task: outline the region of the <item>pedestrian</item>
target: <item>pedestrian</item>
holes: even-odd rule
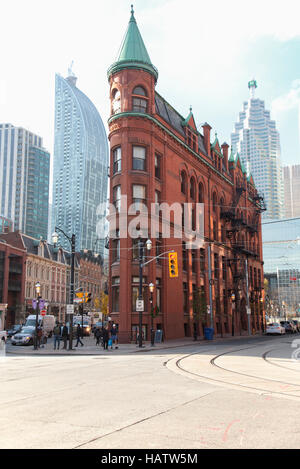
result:
[[[42,329],[39,325],[37,328],[37,348],[40,348],[41,344],[41,341],[43,333]]]
[[[103,346],[104,350],[108,350],[109,333],[107,325],[103,330]]]
[[[110,331],[112,343],[111,348],[113,348],[113,344],[115,345],[115,349],[119,348],[118,347],[118,342],[117,329],[117,325],[114,323],[111,328],[111,331]]]
[[[63,349],[67,349],[68,333],[68,328],[64,322],[61,332],[62,339],[64,343]]]
[[[53,332],[54,338],[54,350],[56,350],[56,344],[57,346],[58,351],[60,347],[61,332],[61,329],[59,323],[57,322],[55,327],[54,328]]]
[[[81,340],[82,333],[81,332],[81,327],[79,323],[78,323],[76,331],[77,338],[77,342],[75,346],[76,347],[77,347],[79,342],[80,343],[82,347],[84,345],[82,341]]]
[[[95,331],[96,345],[100,345],[101,333],[101,332],[100,328],[97,327]]]
[[[44,348],[46,343],[47,343],[47,334],[45,330],[43,329],[42,328],[42,332],[41,345],[42,343],[41,348]]]

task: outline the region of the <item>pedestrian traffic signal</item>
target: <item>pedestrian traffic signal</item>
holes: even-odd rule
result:
[[[178,266],[177,253],[175,252],[171,253],[169,253],[169,274],[170,278],[173,278],[178,277]]]

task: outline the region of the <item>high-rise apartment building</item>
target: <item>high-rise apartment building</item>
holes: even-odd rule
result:
[[[89,249],[103,254],[104,248],[104,238],[98,241],[97,230],[97,223],[105,223],[101,219],[104,213],[103,206],[107,201],[108,161],[108,141],[102,120],[94,104],[76,86],[76,78],[70,68],[69,75],[66,79],[57,74],[55,90],[55,134],[53,172],[53,195],[52,230],[57,226],[66,232],[70,236],[74,233],[76,237],[76,250]],[[60,243],[66,250],[70,247],[68,241],[61,237]]]
[[[300,217],[300,165],[289,165],[284,167],[283,168],[284,196],[285,204],[285,217],[287,218]]]
[[[43,143],[41,137],[23,128],[14,126],[10,124],[0,124],[0,214],[14,222],[14,229],[37,238],[47,238],[48,222],[49,186],[50,154],[43,147]]]
[[[267,210],[262,217],[266,219],[275,219],[282,218],[283,214],[283,186],[282,179],[280,139],[279,133],[276,129],[276,124],[274,120],[271,120],[270,111],[266,110],[264,101],[255,97],[256,81],[252,80],[248,85],[250,92],[250,97],[243,105],[243,111],[239,113],[239,119],[235,126],[234,131],[231,135],[232,153],[238,152],[241,160],[248,174],[252,174],[256,186],[259,192],[264,198]]]

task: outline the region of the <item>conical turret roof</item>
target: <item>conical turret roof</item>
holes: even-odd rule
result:
[[[156,82],[158,77],[158,72],[151,62],[150,58],[141,35],[134,15],[133,6],[131,6],[131,15],[127,30],[120,48],[117,60],[112,64],[108,70],[108,77],[120,70],[127,68],[144,69],[154,75]]]

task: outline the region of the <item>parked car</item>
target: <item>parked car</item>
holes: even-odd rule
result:
[[[286,333],[286,331],[285,327],[278,323],[270,323],[272,324],[267,324],[266,330],[266,334],[279,334],[281,335]]]
[[[21,329],[21,331],[12,336],[11,341],[12,345],[32,345],[34,342],[35,328],[31,327],[26,327],[26,326]]]
[[[289,321],[280,321],[280,324],[285,328],[286,332],[286,333],[290,333],[292,334],[297,332],[296,326],[292,323]]]
[[[22,325],[14,325],[8,330],[7,331],[7,337],[10,338],[18,332],[20,332],[22,328]]]
[[[300,332],[300,322],[297,320],[292,320],[291,322],[296,326],[297,330],[297,332]]]

